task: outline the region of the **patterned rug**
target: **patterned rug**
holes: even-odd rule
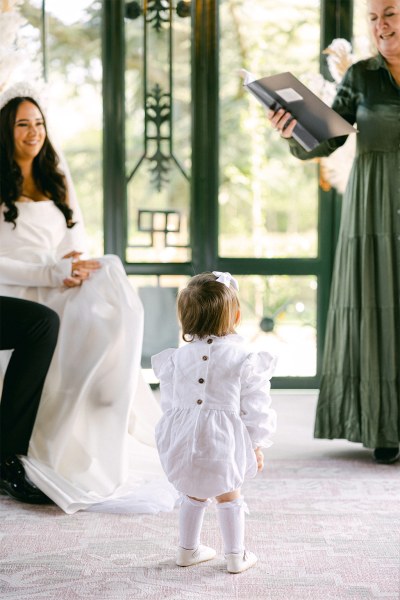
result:
[[[226,573],[214,506],[210,507],[205,519],[203,542],[216,548],[219,554],[215,560],[189,568],[176,567],[173,560],[177,541],[177,512],[157,515],[122,515],[81,512],[68,517],[55,507],[38,507],[20,504],[4,497],[0,497],[0,598],[10,600],[204,600],[339,600],[400,599],[400,465],[378,466],[369,461],[344,458],[315,460],[272,460],[261,475],[247,483],[243,492],[249,506],[246,534],[248,548],[259,555],[259,564],[239,576]]]

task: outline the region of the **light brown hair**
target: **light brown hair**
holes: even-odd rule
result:
[[[185,341],[191,341],[196,337],[203,338],[209,335],[222,336],[232,333],[237,322],[240,309],[240,304],[236,290],[232,287],[216,281],[217,277],[212,272],[206,272],[193,277],[185,288],[179,293],[177,303],[178,317],[182,326],[182,336]]]

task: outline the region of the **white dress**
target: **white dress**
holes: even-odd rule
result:
[[[178,349],[168,349],[152,357],[153,370],[160,381],[162,416],[156,427],[156,439],[162,465],[169,480],[179,492],[202,499],[216,496],[240,488],[246,477],[254,477],[258,471],[254,448],[271,446],[270,436],[276,430],[276,413],[270,406],[270,380],[275,367],[275,358],[266,352],[250,353],[239,335],[232,334],[222,337],[211,336],[193,341]]]
[[[176,493],[163,474],[155,448],[154,427],[161,413],[157,402],[142,376],[140,366],[143,325],[143,309],[138,296],[132,287],[118,257],[109,255],[99,259],[103,266],[79,287],[67,289],[61,282],[71,273],[71,259],[61,259],[68,252],[78,249],[79,240],[74,238],[74,228],[67,230],[64,216],[52,201],[17,202],[19,214],[15,226],[4,221],[3,209],[0,213],[0,295],[17,297],[37,301],[54,309],[61,318],[59,338],[46,381],[29,448],[28,458],[23,461],[31,480],[68,514],[95,505],[94,509],[128,512],[154,512],[173,509]],[[10,353],[1,352],[1,381]]]

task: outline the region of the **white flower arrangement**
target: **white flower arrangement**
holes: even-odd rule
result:
[[[22,2],[22,0],[1,0],[0,3],[0,8],[1,8],[3,12],[7,12],[12,11],[12,9],[16,6],[20,5]]]
[[[26,21],[19,13],[16,8],[20,0],[0,0],[0,29],[1,33],[0,44],[0,91],[4,90],[9,83],[13,73],[27,59],[27,55],[18,43],[18,31],[24,25]]]
[[[18,31],[20,27],[26,23],[25,19],[15,11],[9,11],[5,12],[1,11],[0,14],[0,26],[2,34],[1,39],[1,46],[5,48],[11,48],[15,42],[16,36]]]
[[[327,62],[330,73],[336,83],[340,83],[344,75],[348,69],[355,61],[352,49],[352,46],[348,40],[341,38],[336,38],[331,43],[323,52],[323,54],[327,55]]]
[[[32,63],[27,50],[23,45],[19,35],[20,29],[28,22],[21,15],[18,8],[22,0],[0,0],[0,29],[1,33],[0,40],[0,93],[5,91],[8,88],[18,79],[22,79],[35,77],[36,69]]]

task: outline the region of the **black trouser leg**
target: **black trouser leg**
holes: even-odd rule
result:
[[[0,405],[0,462],[13,454],[26,454],[35,420],[45,380],[57,341],[59,326],[59,317],[54,311],[40,304],[19,299],[6,297],[0,297],[0,350],[13,349],[12,355],[5,375]]]

